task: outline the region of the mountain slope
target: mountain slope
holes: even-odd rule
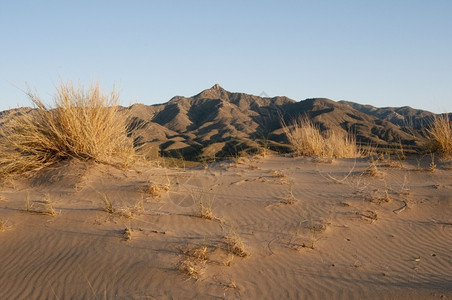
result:
[[[136,143],[145,147],[159,147],[154,150],[173,155],[182,155],[186,157],[206,156],[230,156],[241,150],[254,151],[262,141],[266,141],[276,150],[289,150],[290,148],[281,127],[282,119],[287,124],[300,115],[307,115],[323,130],[339,130],[356,134],[359,143],[391,147],[401,143],[407,146],[420,146],[423,141],[421,134],[383,117],[383,114],[372,114],[372,109],[366,110],[349,102],[336,102],[323,98],[307,99],[299,102],[285,97],[260,97],[243,93],[234,93],[227,91],[218,84],[192,97],[175,96],[168,103],[149,106],[138,104],[130,107],[134,124],[144,124],[140,126],[133,126],[133,133]],[[432,114],[421,111],[422,116]]]
[[[433,113],[426,111],[412,108],[408,106],[398,107],[385,107],[381,108],[375,107],[371,105],[364,105],[348,101],[343,100],[338,102],[349,106],[359,111],[376,117],[380,119],[388,121],[396,125],[403,126],[407,126],[419,129],[428,124],[433,118]]]

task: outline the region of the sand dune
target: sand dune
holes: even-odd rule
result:
[[[427,171],[430,157],[412,157],[397,167],[388,167],[385,161],[377,161],[378,177],[366,173],[369,163],[368,159],[340,159],[327,163],[305,158],[271,156],[264,158],[242,158],[237,162],[220,162],[202,168],[186,169],[167,169],[144,165],[126,171],[103,165],[68,161],[41,171],[33,177],[7,182],[1,191],[0,216],[3,224],[0,236],[0,299],[11,299],[298,299],[434,299],[452,297],[452,174],[449,161],[439,161],[435,173]],[[231,237],[241,240],[247,255],[242,257],[232,254]],[[213,220],[199,217],[199,203],[212,208]],[[111,202],[112,213],[107,212],[105,199]],[[56,215],[45,215],[51,206]],[[206,258],[200,254],[205,246]],[[420,171],[416,159],[421,159]]]

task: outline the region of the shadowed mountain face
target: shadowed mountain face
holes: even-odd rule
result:
[[[430,112],[422,110],[412,108],[408,106],[398,107],[387,107],[379,108],[369,105],[364,105],[352,102],[346,101],[339,101],[339,103],[348,105],[353,108],[357,110],[366,114],[374,116],[380,119],[388,121],[396,125],[408,127],[412,127],[416,129],[420,129],[423,127],[428,125],[433,119],[434,114]]]
[[[152,156],[162,153],[190,158],[225,156],[230,156],[242,151],[255,151],[261,144],[266,144],[275,150],[288,151],[290,147],[281,127],[282,119],[287,125],[299,116],[308,116],[323,130],[334,130],[348,132],[355,134],[359,143],[385,147],[398,147],[400,142],[407,148],[421,146],[424,141],[420,128],[434,115],[429,112],[412,109],[408,107],[380,109],[345,101],[337,102],[322,98],[307,99],[299,102],[285,97],[262,97],[241,93],[228,92],[218,84],[190,98],[175,96],[168,103],[149,106],[137,104],[128,108],[132,116],[130,127],[135,143],[147,155]]]

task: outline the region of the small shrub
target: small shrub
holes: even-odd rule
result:
[[[119,109],[119,95],[113,90],[109,96],[102,92],[98,84],[92,84],[87,91],[80,86],[74,87],[70,82],[61,84],[57,91],[54,102],[54,108],[47,107],[39,97],[30,91],[28,95],[36,108],[28,112],[19,113],[13,112],[3,118],[3,123],[0,129],[0,174],[9,175],[38,170],[56,162],[69,158],[75,158],[83,160],[90,160],[105,163],[121,163],[125,165],[133,159],[134,155],[133,143],[127,136],[126,122],[128,117]]]
[[[123,232],[123,237],[125,241],[128,241],[132,240],[132,229],[128,226],[126,226]]]
[[[289,188],[288,195],[284,198],[280,200],[281,205],[282,204],[291,205],[295,203],[296,201],[296,199],[293,193],[293,188],[292,183],[290,183]]]
[[[365,170],[364,174],[374,177],[383,175],[382,174],[382,172],[378,170],[377,165],[375,160],[371,157],[370,166]]]
[[[178,267],[179,271],[190,277],[196,279],[194,280],[199,280],[202,273],[202,267],[199,262],[193,260],[193,259],[188,258],[182,261],[181,261]]]
[[[216,219],[213,214],[212,207],[212,202],[207,203],[207,205],[205,205],[203,201],[200,201],[199,204],[199,211],[200,217],[209,220],[214,220]]]
[[[435,115],[432,122],[429,125],[427,132],[430,138],[429,145],[432,151],[441,153],[445,157],[452,155],[452,123],[449,119],[449,115],[445,114],[438,115],[440,116]]]
[[[227,238],[227,243],[229,252],[237,256],[241,257],[245,257],[249,255],[249,253],[247,252],[241,239],[238,235],[233,229],[230,234]]]
[[[361,153],[357,146],[355,138],[350,135],[345,134],[341,132],[332,131],[320,132],[320,129],[310,120],[306,117],[300,117],[294,121],[289,127],[283,121],[283,129],[289,141],[295,149],[297,155],[314,156],[325,158],[349,158],[360,157]]]
[[[4,220],[0,219],[0,232],[2,232],[6,231],[7,227],[7,221],[2,221]]]
[[[104,205],[103,210],[108,213],[110,214],[114,214],[116,210],[114,208],[110,199],[107,195],[102,193],[102,201]]]
[[[432,173],[434,173],[436,170],[436,166],[435,162],[434,153],[431,153],[431,161],[429,165],[428,171]]]
[[[143,192],[147,194],[151,195],[151,197],[155,199],[160,198],[161,198],[162,194],[162,192],[168,192],[170,189],[170,184],[158,184],[150,182],[144,189]]]

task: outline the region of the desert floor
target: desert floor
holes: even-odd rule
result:
[[[143,165],[127,171],[108,166],[69,161],[42,171],[32,177],[5,182],[0,192],[0,299],[298,299],[435,299],[452,297],[452,166],[450,161],[437,160],[434,172],[429,172],[430,156],[409,157],[406,161],[376,161],[376,174],[369,173],[370,159],[338,159],[331,162],[299,157],[269,156],[264,158],[242,158],[235,162],[223,162],[192,169],[169,169]],[[203,207],[204,219],[200,215],[200,202]],[[213,220],[208,219],[211,207]]]

